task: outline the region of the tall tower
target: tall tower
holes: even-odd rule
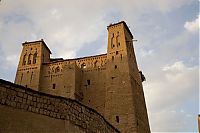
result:
[[[124,21],[118,23],[109,25],[107,29],[108,29],[108,37],[107,60],[107,65],[106,69],[107,73],[106,80],[106,84],[105,113],[105,118],[113,125],[118,128],[121,132],[126,133],[149,133],[150,131],[147,113],[145,101],[143,91],[142,84],[142,80],[144,80],[144,77],[141,72],[139,72],[136,61],[133,45],[133,36]]]
[[[50,56],[51,52],[43,40],[39,40],[41,41],[27,42],[26,42],[22,44],[23,48],[21,54],[20,59],[17,70],[15,79],[15,83],[27,87],[31,88],[38,91],[40,83],[41,71],[42,63],[49,62],[50,62]]]

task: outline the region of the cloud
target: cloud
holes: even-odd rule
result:
[[[185,29],[192,33],[198,32],[199,30],[199,19],[200,15],[198,15],[198,16],[195,20],[191,21],[189,21],[185,22],[184,27]]]
[[[174,64],[170,66],[171,65],[168,65],[162,68],[164,69],[161,70],[166,71],[175,72],[179,71],[183,71],[185,68],[184,64],[182,63],[184,62],[178,61],[180,62],[175,62]]]
[[[174,9],[180,8],[181,7],[185,5],[189,5],[191,3],[195,1],[193,0],[158,0],[160,1],[156,0],[153,0],[153,3],[158,6],[157,7],[160,11],[164,12],[168,12],[173,10]]]
[[[191,67],[187,67],[183,62],[184,61],[177,61],[170,65],[166,65],[158,70],[156,75],[159,76],[155,79],[151,79],[144,84],[145,92],[147,100],[148,99],[147,103],[149,111],[150,114],[151,112],[150,118],[153,132],[154,131],[182,131],[186,130],[191,131],[193,130],[187,126],[190,121],[195,119],[197,118],[191,117],[187,117],[191,115],[191,111],[185,111],[184,109],[180,109],[180,105],[181,105],[194,98],[198,101],[198,66]],[[197,107],[192,107],[194,111],[194,112],[198,111],[198,102],[194,103]],[[171,126],[174,125],[179,124],[173,128],[169,128],[170,126],[170,121],[173,122]],[[159,122],[159,126],[152,126],[158,124]],[[175,114],[176,111],[180,111],[176,113]],[[162,116],[161,118],[156,118],[159,117]],[[183,127],[181,126],[186,125]],[[193,131],[195,131],[194,128]],[[168,123],[167,125],[165,124]]]

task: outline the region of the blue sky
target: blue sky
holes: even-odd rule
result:
[[[16,69],[18,64],[20,54],[22,47],[21,42],[38,40],[43,38],[53,53],[52,57],[72,58],[77,57],[105,53],[107,45],[107,27],[110,23],[114,23],[122,20],[126,21],[136,40],[138,40],[134,45],[139,67],[145,74],[147,81],[143,83],[146,100],[150,124],[152,132],[197,132],[197,116],[199,112],[199,0],[193,0],[122,0],[67,0],[37,0],[33,1],[21,0],[16,1],[12,0],[1,0],[0,5],[0,57],[1,67],[0,78],[5,79],[10,81],[14,81]]]

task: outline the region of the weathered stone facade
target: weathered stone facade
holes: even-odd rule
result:
[[[56,59],[51,59],[50,56],[51,52],[43,40],[22,43],[23,47],[17,71],[16,76],[15,83],[45,93],[68,98],[74,99],[96,110],[108,120],[111,124],[122,132],[127,133],[131,133],[135,132],[140,133],[149,133],[150,131],[144,95],[142,85],[142,81],[145,79],[143,75],[138,69],[133,46],[133,36],[124,21],[115,24],[112,24],[107,27],[108,31],[108,43],[107,54],[98,55],[73,59],[65,59],[60,58]]]

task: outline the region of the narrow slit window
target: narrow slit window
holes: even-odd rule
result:
[[[23,57],[23,61],[22,65],[26,65],[26,53]]]
[[[33,57],[33,64],[36,64],[37,53],[35,53]]]
[[[119,116],[116,116],[116,122],[119,123]]]
[[[114,48],[115,47],[114,42],[114,33],[112,34],[111,43],[111,48]]]
[[[31,58],[32,54],[29,54],[28,59],[28,64],[31,64]]]
[[[55,89],[56,85],[57,84],[53,84],[53,89]]]
[[[112,56],[112,61],[114,61],[114,56]]]
[[[122,59],[122,53],[121,55],[121,61]]]
[[[90,80],[87,80],[87,84],[90,85],[91,81],[90,83]]]
[[[23,78],[23,74],[22,72],[20,83],[21,84]]]
[[[116,55],[118,55],[118,53],[120,52],[116,51]]]
[[[115,65],[115,69],[117,69],[117,65]]]
[[[32,71],[31,76],[30,83],[32,81],[33,77],[33,73]]]

